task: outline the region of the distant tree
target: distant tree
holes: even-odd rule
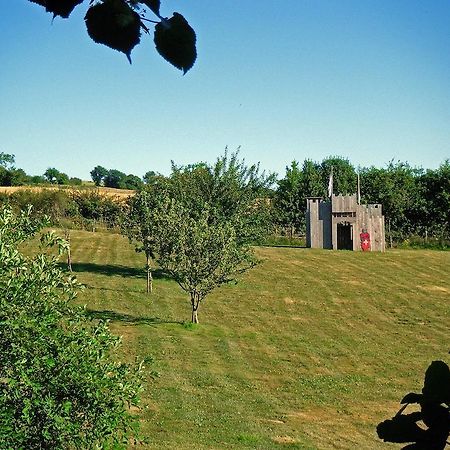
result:
[[[57,182],[56,180],[60,173],[56,168],[47,168],[47,169],[44,174],[44,176],[49,183],[56,184]]]
[[[137,176],[132,174],[130,174],[125,177],[123,183],[126,189],[129,189],[136,190],[142,187],[143,183],[141,179]]]
[[[450,160],[446,160],[435,170],[428,170],[420,176],[419,181],[421,187],[420,192],[424,203],[423,205],[422,224],[424,229],[436,235],[450,239]]]
[[[17,168],[19,169],[14,169],[10,171],[11,173],[11,185],[14,186],[19,186],[27,184],[29,181],[29,177],[25,172],[23,169]]]
[[[0,166],[0,186],[11,186],[12,184],[12,174],[10,170],[5,169],[5,168]]]
[[[43,184],[47,182],[47,181],[46,177],[39,175],[34,175],[29,177],[28,182],[31,184]]]
[[[322,182],[325,187],[327,187],[331,171],[333,172],[333,194],[351,195],[357,192],[357,175],[354,167],[347,158],[337,156],[333,156],[324,159],[321,164],[322,178]]]
[[[324,171],[322,165],[306,158],[300,168],[297,162],[293,161],[290,167],[286,167],[286,173],[284,178],[279,181],[279,185],[275,195],[275,206],[279,223],[290,228],[292,236],[295,230],[299,231],[305,227],[306,198],[311,196],[322,197],[327,197],[327,192],[328,178],[325,183]]]
[[[104,180],[108,174],[108,170],[107,169],[103,167],[98,165],[90,172],[91,177],[94,182],[96,186],[101,186],[104,181]]]
[[[67,250],[67,242],[50,232],[41,235],[39,252],[33,256],[21,254],[20,244],[26,244],[50,223],[44,219],[32,219],[30,208],[16,216],[9,207],[0,208],[0,350],[1,354],[0,375],[0,442],[3,449],[62,449],[125,448],[135,432],[137,417],[129,412],[126,405],[136,405],[141,387],[141,367],[121,363],[113,356],[120,339],[111,335],[106,323],[90,321],[83,308],[72,305],[79,284],[59,268],[58,256],[51,256],[50,250],[53,246],[61,253]]]
[[[89,7],[85,16],[85,21],[88,34],[93,41],[124,53],[131,64],[131,51],[140,42],[141,32],[150,33],[150,23],[156,23],[154,33],[154,43],[159,54],[170,63],[185,73],[192,67],[196,59],[196,34],[182,15],[175,12],[171,18],[163,18],[160,13],[160,0],[98,0],[97,2],[89,1]],[[80,4],[85,0],[29,0],[46,8],[46,11],[52,13],[54,17],[59,16],[67,19],[76,6]],[[150,10],[158,21],[151,20],[147,17]]]
[[[142,178],[145,184],[150,185],[148,184],[152,184],[160,177],[162,177],[162,175],[156,172],[152,171],[147,171]]]
[[[419,180],[422,170],[413,168],[407,163],[403,162],[395,162],[391,161],[386,168],[377,168],[373,167],[361,170],[361,192],[363,202],[372,203],[381,203],[387,224],[387,236],[392,247],[394,240],[403,238],[415,231],[415,218],[420,208],[420,191]]]
[[[275,196],[275,207],[277,214],[277,221],[283,225],[289,227],[291,239],[295,232],[303,228],[304,220],[304,207],[305,199],[303,189],[303,174],[299,166],[298,162],[294,160],[290,166],[286,167],[286,173],[284,178],[278,181],[278,187]]]
[[[323,167],[318,163],[311,160],[306,159],[303,163],[302,168],[302,191],[304,198],[304,202],[303,211],[307,210],[306,209],[306,197],[327,197],[327,190],[329,173],[324,178],[323,171]]]
[[[80,178],[76,177],[71,177],[69,180],[69,184],[73,186],[78,186],[82,185],[82,180]]]
[[[13,173],[15,170],[14,164],[15,162],[15,156],[11,154],[7,154],[0,151],[0,186],[13,186],[14,177]]]
[[[65,185],[69,183],[69,178],[67,174],[61,172],[55,168],[49,168],[45,171],[44,176],[48,182],[54,184]]]
[[[107,187],[115,188],[124,189],[126,188],[125,184],[125,180],[127,176],[126,174],[120,171],[115,169],[110,169],[104,179],[104,185]]]
[[[15,158],[15,156],[11,154],[3,153],[5,152],[0,152],[0,167],[2,167],[5,169],[9,170],[13,168],[14,168]]]

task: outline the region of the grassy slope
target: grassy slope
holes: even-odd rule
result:
[[[124,350],[127,355],[153,356],[156,361],[149,367],[162,375],[157,379],[148,378],[141,415],[144,433],[150,438],[146,449],[271,449],[286,448],[309,449],[368,449],[399,448],[378,442],[375,433],[376,423],[395,414],[399,400],[407,392],[421,389],[424,370],[433,359],[448,359],[448,303],[450,291],[450,252],[391,251],[384,254],[261,248],[257,252],[263,263],[246,275],[237,286],[226,286],[210,296],[200,310],[200,326],[192,328],[181,323],[190,317],[188,299],[173,281],[157,277],[153,296],[145,296],[144,259],[120,236],[103,233],[72,232],[74,269],[87,288],[80,298],[99,317],[111,318],[114,331],[124,336]]]

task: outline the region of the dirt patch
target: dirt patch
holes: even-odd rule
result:
[[[289,436],[276,436],[271,439],[276,443],[281,444],[293,444],[297,442],[297,440]]]
[[[309,320],[307,318],[298,316],[295,316],[291,317],[292,320],[302,322],[308,322]]]
[[[276,424],[284,424],[285,422],[285,421],[277,419],[262,419],[262,422]]]
[[[430,292],[437,292],[446,293],[450,293],[450,289],[441,286],[431,285],[426,285],[422,286],[420,285],[416,288]]]
[[[292,304],[296,302],[290,297],[284,297],[283,300],[285,304]]]
[[[353,423],[372,423],[377,421],[377,418],[388,418],[395,414],[399,408],[399,402],[371,402],[366,401],[362,407],[357,409],[352,405],[343,411],[340,411],[331,407],[317,408],[311,408],[299,411],[291,411],[285,415],[287,423],[292,422],[301,422],[330,424],[338,424],[347,421],[351,417]]]
[[[350,279],[343,279],[342,281],[351,285],[356,286],[363,286],[367,285],[367,282],[362,280]]]

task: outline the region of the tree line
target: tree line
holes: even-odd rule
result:
[[[306,198],[312,196],[327,197],[330,174],[333,172],[333,194],[355,194],[357,189],[357,179],[359,174],[361,198],[362,203],[381,203],[386,220],[386,235],[390,244],[407,241],[416,235],[424,240],[436,240],[445,241],[450,239],[450,163],[447,159],[436,169],[424,169],[420,167],[412,167],[408,162],[392,161],[384,167],[355,167],[348,159],[337,156],[324,158],[321,162],[305,159],[302,164],[295,160],[287,167],[283,177],[271,176],[272,185],[268,186],[263,195],[270,200],[272,223],[275,231],[291,238],[305,233]],[[6,186],[30,184],[81,185],[81,179],[74,177],[70,178],[67,174],[54,168],[48,168],[42,176],[29,176],[21,169],[14,166],[14,155],[0,153],[0,185]],[[142,177],[132,174],[127,174],[117,169],[109,169],[97,164],[90,173],[92,180],[96,186],[135,190],[139,190],[167,178],[171,178],[149,170]]]
[[[360,180],[361,203],[380,203],[386,219],[386,234],[390,242],[401,242],[413,236],[450,240],[450,160],[445,160],[436,170],[413,167],[409,163],[391,161],[386,167],[378,168],[373,166],[355,168],[348,159],[340,157],[328,157],[319,162],[306,159],[302,164],[294,160],[286,169],[285,176],[279,181],[274,193],[274,222],[288,229],[290,234],[304,233],[305,225],[306,198],[312,196],[328,198],[329,175],[333,172],[333,194],[356,194],[358,173]]]

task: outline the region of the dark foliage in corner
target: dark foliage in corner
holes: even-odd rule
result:
[[[160,0],[90,0],[85,19],[88,34],[94,42],[102,44],[124,53],[131,64],[131,52],[136,45],[140,43],[141,32],[150,33],[149,24],[155,24],[154,42],[157,50],[162,57],[185,74],[194,65],[197,56],[196,47],[196,35],[193,29],[181,14],[174,12],[171,18],[162,17],[160,13]],[[42,6],[55,17],[68,18],[74,8],[86,0],[28,0]],[[159,20],[152,20],[147,17],[147,7]]]

